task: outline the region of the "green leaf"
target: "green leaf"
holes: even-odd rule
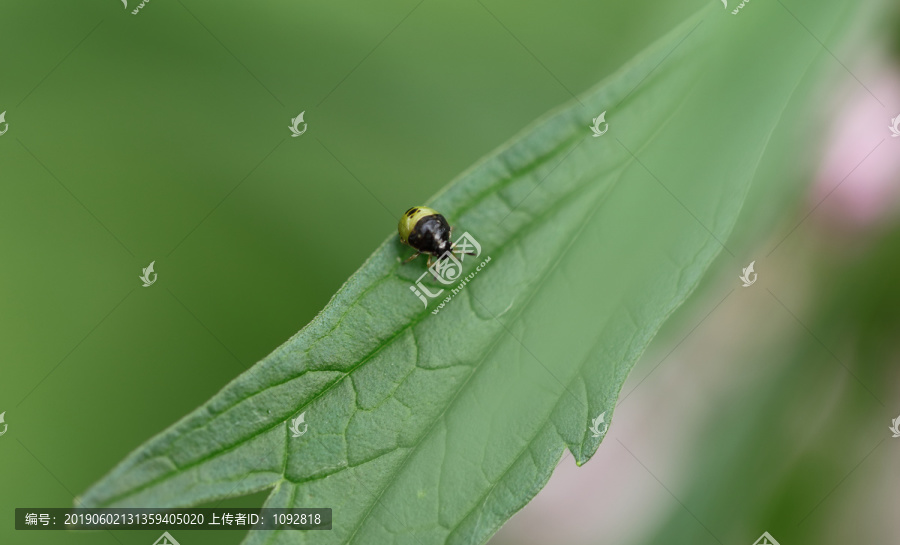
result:
[[[272,488],[266,507],[314,506],[334,508],[334,530],[327,532],[250,533],[246,543],[482,543],[543,487],[566,447],[582,465],[603,440],[588,429],[602,412],[610,423],[617,395],[630,369],[664,321],[690,294],[731,233],[768,138],[802,75],[820,50],[812,39],[799,39],[782,12],[772,21],[761,16],[773,7],[752,3],[739,18],[713,8],[703,10],[579,100],[545,117],[454,181],[430,203],[453,223],[456,235],[468,232],[482,245],[481,257],[465,259],[464,275],[477,274],[434,315],[440,297],[425,307],[409,289],[425,270],[422,258],[402,266],[398,260],[411,254],[392,233],[308,326],[227,386],[210,401],[138,449],[79,499],[86,506],[187,506]],[[591,120],[606,111],[609,132],[593,138]],[[308,432],[292,438],[290,422],[304,412]],[[776,28],[757,38],[762,23]]]

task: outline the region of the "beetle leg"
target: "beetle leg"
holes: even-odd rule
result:
[[[410,262],[420,255],[421,252],[418,252],[417,250],[417,252],[402,262],[402,264],[405,264]]]
[[[430,268],[432,265],[432,260],[433,256],[429,254],[427,261],[427,268]]]

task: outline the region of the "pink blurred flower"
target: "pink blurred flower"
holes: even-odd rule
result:
[[[890,127],[893,119],[900,115],[900,71],[894,66],[886,67],[882,66],[876,71],[860,70],[859,82],[854,78],[849,81],[854,87],[832,112],[830,133],[825,142],[825,154],[810,193],[811,207],[819,206],[816,212],[819,219],[845,230],[865,229],[888,221],[896,214],[900,197],[900,137],[894,138]]]

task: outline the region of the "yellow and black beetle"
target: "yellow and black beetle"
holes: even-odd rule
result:
[[[423,206],[416,206],[406,211],[399,221],[398,230],[401,242],[414,248],[416,252],[402,263],[408,263],[422,253],[429,254],[427,266],[431,266],[433,257],[439,258],[447,251],[454,251],[455,245],[451,242],[452,228],[443,215],[431,208]],[[469,255],[476,255],[473,253],[465,252]]]

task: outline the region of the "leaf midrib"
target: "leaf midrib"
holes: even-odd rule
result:
[[[183,431],[184,434],[195,432],[211,425],[220,416],[244,402],[264,393],[269,390],[300,378],[310,372],[336,372],[344,374],[327,384],[320,393],[306,402],[301,404],[286,414],[288,416],[311,404],[329,392],[342,381],[373,358],[383,349],[395,341],[398,337],[424,320],[431,312],[425,310],[375,347],[353,367],[346,371],[328,368],[316,369],[305,369],[300,373],[277,383],[269,385],[258,391],[217,412],[207,411],[211,416],[210,420],[200,423],[196,426]],[[167,479],[179,472],[188,470],[210,460],[234,450],[284,423],[279,420],[255,433],[251,434],[224,448],[213,451],[207,455],[187,464],[177,465],[169,454],[175,446],[174,442],[168,446],[166,450],[149,459],[167,459],[176,469],[113,497],[97,505],[106,506],[135,495]],[[585,184],[580,184],[575,186],[535,219],[539,220],[571,200]],[[400,264],[355,296],[353,301],[357,301],[378,285],[392,277],[407,280],[396,273]],[[503,255],[503,249],[532,230],[523,229],[511,235],[497,253]],[[614,168],[623,168],[634,160],[627,156],[624,166]],[[487,198],[491,193],[478,194],[479,199]],[[348,310],[339,319],[343,319],[353,306],[348,306]],[[383,245],[390,243],[390,238]],[[311,346],[303,353],[308,353]],[[367,461],[377,459],[380,455]],[[514,175],[509,179],[517,179]],[[568,137],[567,141],[574,140]],[[535,221],[531,225],[539,223]]]

